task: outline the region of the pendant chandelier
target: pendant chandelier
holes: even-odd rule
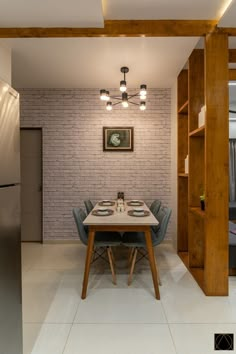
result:
[[[140,85],[140,92],[130,95],[128,95],[126,83],[126,75],[129,71],[129,67],[123,67],[119,70],[124,74],[124,79],[120,81],[120,86],[121,96],[110,96],[108,91],[105,89],[101,89],[100,92],[100,99],[104,101],[106,101],[106,109],[108,110],[112,110],[113,106],[120,104],[125,108],[127,108],[130,104],[139,106],[140,110],[145,110],[146,108],[146,102],[147,86],[144,84]],[[138,103],[134,102],[129,99],[132,99],[136,97],[140,97],[140,102]],[[112,103],[111,99],[118,101],[119,102]]]

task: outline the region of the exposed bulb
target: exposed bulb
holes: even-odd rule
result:
[[[145,102],[141,102],[140,105],[140,110],[143,110],[141,111],[146,110],[146,103]]]
[[[121,92],[125,92],[127,89],[126,85],[126,81],[125,80],[121,80],[123,81],[120,81],[120,90]]]
[[[101,89],[103,90],[100,90],[100,99],[104,101],[109,101],[110,97],[109,96],[109,91],[106,91],[105,89]]]
[[[141,101],[146,100],[146,95],[141,95],[140,93],[140,100],[143,100]]]
[[[122,101],[122,105],[125,109],[126,108],[130,105],[128,105],[128,101]]]
[[[110,100],[108,103],[107,101],[106,108],[109,112],[110,111],[112,110],[112,103]]]
[[[147,86],[143,84],[141,85],[140,86],[140,96],[146,96],[147,94]]]

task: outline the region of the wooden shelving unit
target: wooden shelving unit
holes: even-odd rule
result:
[[[179,108],[178,113],[183,115],[187,115],[188,113],[188,100]]]
[[[178,104],[177,108],[178,116],[178,238],[177,246],[179,255],[182,260],[206,295],[228,295],[228,289],[228,149],[228,65],[226,61],[227,41],[225,36],[213,34],[207,37],[205,43],[205,50],[197,49],[193,51],[189,58],[188,65],[188,70],[182,70],[178,77]],[[198,127],[198,114],[204,104],[206,108],[205,126]],[[205,192],[205,211],[200,209],[200,196]],[[184,159],[189,155],[189,170],[187,175],[184,170]]]
[[[205,126],[201,126],[203,127],[200,127],[189,133],[189,136],[192,137],[197,136],[195,137],[200,136],[204,136],[205,134]]]
[[[180,173],[179,172],[178,177],[183,177],[188,178],[188,174],[186,173]]]

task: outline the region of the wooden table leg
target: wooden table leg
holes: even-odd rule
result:
[[[95,232],[92,228],[92,230],[89,230],[88,241],[87,251],[86,258],[84,274],[83,285],[81,298],[84,299],[86,298],[87,288],[89,275],[91,262],[92,257],[93,253],[94,241],[95,236]]]
[[[154,253],[152,245],[151,232],[149,227],[145,232],[145,236],[147,249],[148,253],[150,266],[152,274],[152,276],[154,287],[156,297],[159,301],[160,298],[160,295],[159,290],[157,276],[157,271],[156,266]]]

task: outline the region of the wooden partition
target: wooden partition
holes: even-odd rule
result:
[[[178,114],[178,238],[178,250],[181,257],[206,295],[228,295],[228,289],[228,40],[227,35],[214,33],[206,36],[204,50],[194,50],[189,58],[188,69],[181,72],[178,78],[178,104],[182,102],[181,95],[186,102],[187,110],[184,123],[181,119],[180,112]],[[185,187],[180,176],[182,171],[183,162],[187,150],[189,155],[189,173],[185,177]],[[205,125],[198,127],[198,115],[203,105],[206,109]],[[200,198],[201,194],[205,194],[205,210],[200,209]],[[186,129],[188,129],[187,136],[187,147],[186,144]],[[186,89],[189,94],[186,98]],[[188,216],[186,219],[186,207]]]

